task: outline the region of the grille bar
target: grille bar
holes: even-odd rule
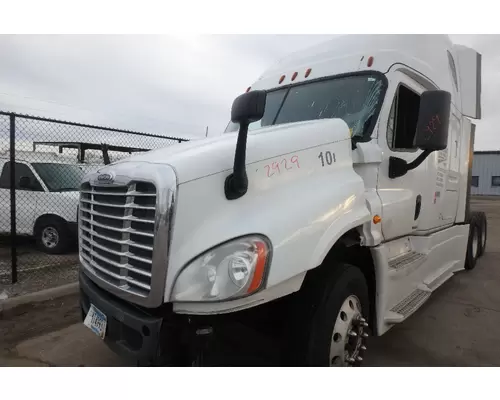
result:
[[[105,218],[117,219],[118,220],[129,220],[133,222],[137,222],[153,224],[156,222],[153,220],[144,219],[132,216],[126,216],[122,217],[110,214],[106,214],[95,211],[90,210],[92,209],[83,208],[82,210],[86,213],[92,214],[92,215]]]
[[[130,228],[121,228],[111,227],[86,218],[81,216],[81,220],[90,224],[101,228],[123,233],[131,233],[142,236],[145,236],[149,237],[154,238],[154,234],[152,233],[138,231],[138,230]],[[127,221],[130,221],[129,217],[128,218],[123,220]]]
[[[95,257],[119,269],[124,268],[128,270],[144,276],[150,278],[151,278],[151,273],[145,271],[140,269],[134,268],[134,267],[127,264],[121,264],[114,261],[93,251],[89,246],[83,245],[82,244],[82,248],[86,250],[87,252],[91,253],[92,257]],[[92,245],[95,246],[95,244]]]
[[[83,253],[82,256],[91,266],[91,267],[96,269],[105,274],[119,281],[124,281],[128,283],[143,289],[150,290],[151,286],[140,282],[133,279],[127,276],[123,276],[112,272],[108,269],[103,267],[100,265]]]
[[[119,204],[100,202],[93,200],[88,200],[82,197],[81,198],[81,202],[87,204],[100,206],[107,207],[111,207],[125,209],[129,208],[136,209],[152,210],[156,210],[157,209],[153,206],[144,206],[132,203],[124,204],[123,205]],[[93,194],[97,196],[97,193]],[[121,195],[125,197],[125,194]]]
[[[127,252],[122,252],[116,251],[110,248],[97,243],[95,241],[91,241],[87,238],[83,239],[91,245],[91,246],[96,247],[118,257],[127,257],[141,262],[147,264],[151,264],[153,260],[134,255],[133,253]],[[145,276],[151,276],[151,274],[144,271],[147,275]],[[87,250],[91,251],[90,248]]]
[[[124,193],[118,192],[111,192],[87,190],[81,190],[81,193],[87,194],[91,194],[111,196],[128,196],[149,197],[154,197],[157,196],[153,193],[143,193],[135,191],[123,192]]]
[[[123,245],[133,246],[142,249],[146,250],[153,251],[153,247],[152,246],[148,246],[137,243],[130,240],[121,240],[108,237],[92,231],[92,230],[83,226],[80,229],[87,233],[91,234],[92,236],[118,244]]]

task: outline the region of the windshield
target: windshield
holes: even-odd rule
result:
[[[384,85],[382,79],[377,75],[357,75],[328,79],[289,87],[268,92],[267,96],[265,112],[262,120],[249,124],[249,131],[272,125],[331,118],[342,118],[350,128],[353,137],[369,140],[371,134],[372,122],[379,110],[382,99]],[[233,132],[238,130],[238,124],[230,122],[225,132]]]
[[[50,163],[32,163],[32,165],[38,174],[51,192],[64,191],[78,191],[84,175],[84,171],[78,166],[70,164]]]

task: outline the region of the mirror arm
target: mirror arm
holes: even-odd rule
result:
[[[412,170],[418,167],[432,152],[431,150],[425,150],[414,160],[412,162],[408,163],[404,160],[397,157],[389,157],[389,178],[394,179],[403,176],[410,170]]]
[[[224,187],[227,200],[234,200],[240,198],[247,192],[248,186],[248,180],[246,172],[246,150],[248,129],[249,123],[245,123],[241,122],[237,140],[234,162],[233,173],[226,178]]]

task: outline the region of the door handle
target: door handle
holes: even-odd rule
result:
[[[414,220],[417,220],[419,216],[421,209],[421,196],[419,193],[416,198],[416,202],[415,209]]]

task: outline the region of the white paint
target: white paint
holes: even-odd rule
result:
[[[251,233],[259,233],[269,237],[273,246],[272,264],[267,281],[267,287],[271,288],[319,265],[337,239],[345,232],[370,220],[371,216],[365,202],[363,181],[352,169],[351,144],[346,124],[338,120],[325,120],[314,123],[293,125],[276,130],[261,130],[262,134],[249,136],[249,143],[253,149],[261,148],[261,160],[256,159],[258,152],[249,152],[247,168],[249,187],[246,195],[236,201],[226,201],[223,189],[225,180],[231,170],[210,175],[202,179],[189,181],[179,186],[176,222],[165,292],[165,298],[169,299],[174,281],[181,269],[193,256],[229,239]],[[300,164],[300,169],[292,165],[292,169],[268,177],[266,165],[296,156]],[[336,162],[329,166],[322,167],[317,155],[328,150],[334,153]],[[182,159],[179,164],[172,164],[181,178],[187,165]],[[211,304],[198,305],[197,309],[204,307],[210,310]],[[254,298],[248,297],[245,302],[253,302]],[[269,153],[280,155],[268,158]],[[293,145],[302,142],[298,147]]]

